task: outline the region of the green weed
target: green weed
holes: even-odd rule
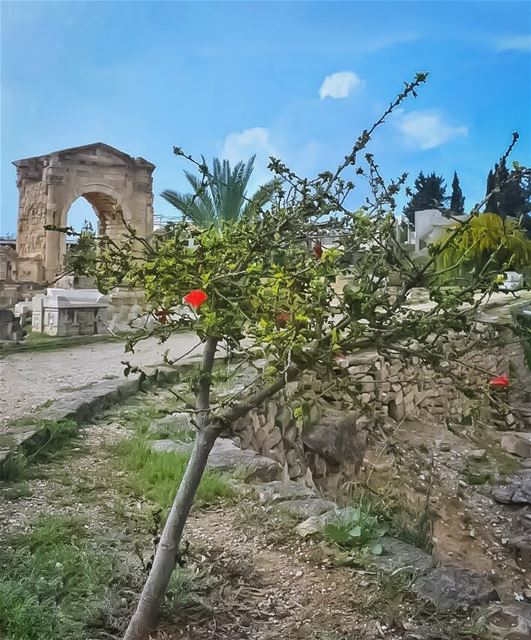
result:
[[[325,539],[344,549],[353,550],[360,552],[367,550],[374,555],[380,555],[383,550],[380,540],[387,533],[389,528],[379,515],[374,513],[368,502],[361,502],[360,506],[351,508],[345,513],[337,516],[336,520],[326,525],[323,531]]]
[[[0,480],[12,481],[18,481],[24,477],[27,464],[27,459],[21,452],[14,452],[5,460],[0,464]]]

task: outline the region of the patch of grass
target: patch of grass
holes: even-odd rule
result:
[[[57,459],[64,454],[64,445],[72,441],[78,435],[79,427],[78,423],[72,419],[56,421],[47,420],[39,422],[39,426],[43,429],[44,440],[38,445],[30,447],[26,454],[28,462],[49,462]]]
[[[177,489],[183,477],[189,457],[187,454],[175,452],[153,452],[148,443],[142,436],[135,436],[117,443],[115,450],[117,463],[127,472],[126,483],[131,490],[136,494],[155,503],[165,510],[171,506]],[[236,494],[228,475],[213,471],[205,471],[198,489],[195,502],[201,506],[207,506],[225,499],[231,498]]]
[[[479,486],[487,484],[492,484],[494,481],[495,475],[491,468],[483,468],[479,465],[469,463],[463,471],[463,478],[470,486]]]
[[[26,534],[13,536],[0,547],[0,564],[2,571],[0,578],[0,636],[5,640],[81,640],[111,637],[111,632],[117,631],[109,617],[110,602],[118,599],[120,578],[123,572],[116,557],[100,548],[89,538],[82,521],[59,517],[44,517],[37,520],[32,530]]]
[[[488,448],[488,455],[495,461],[497,473],[504,476],[512,475],[521,468],[521,462],[515,457],[501,450],[498,445],[494,445]]]
[[[23,498],[31,496],[32,492],[26,482],[16,482],[1,489],[0,494],[3,500],[7,500],[14,501]]]
[[[24,477],[27,465],[27,459],[21,452],[13,452],[0,466],[0,480],[12,481],[18,481]]]
[[[26,477],[29,473],[29,463],[47,463],[58,459],[65,454],[65,444],[72,441],[78,433],[78,423],[73,419],[57,421],[41,421],[38,426],[42,428],[38,441],[24,444],[20,450],[12,453],[0,466],[0,480],[16,481]]]

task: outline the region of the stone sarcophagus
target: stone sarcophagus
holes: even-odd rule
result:
[[[48,288],[45,295],[38,295],[33,298],[32,331],[52,336],[88,336],[100,333],[109,333],[103,320],[103,314],[109,303],[109,299],[96,289],[89,289],[71,290],[55,288]]]

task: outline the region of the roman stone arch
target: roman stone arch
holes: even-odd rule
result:
[[[18,270],[22,280],[30,280],[36,282],[51,281],[60,273],[66,249],[66,237],[61,232],[45,230],[45,225],[68,226],[68,211],[76,198],[83,197],[91,204],[98,218],[98,233],[116,239],[125,231],[121,218],[116,212],[120,208],[126,221],[141,235],[149,235],[153,229],[153,208],[152,175],[155,165],[142,158],[135,158],[104,143],[93,144],[61,150],[46,155],[18,160],[13,163],[17,169],[17,185],[19,189],[19,205],[17,238]]]

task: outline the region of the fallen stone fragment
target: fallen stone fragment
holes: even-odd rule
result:
[[[500,446],[506,452],[522,458],[531,458],[531,433],[519,432],[507,432],[502,435]]]
[[[439,567],[415,581],[412,590],[421,599],[431,602],[438,610],[445,611],[477,605],[499,600],[498,594],[494,588],[489,577],[472,571],[455,567]]]
[[[527,469],[526,474],[513,478],[511,483],[506,485],[501,485],[494,488],[492,492],[492,496],[495,501],[505,504],[517,504],[521,505],[526,504],[531,504],[531,475]]]
[[[185,413],[172,413],[174,414],[167,415],[152,422],[148,429],[148,433],[157,433],[169,435],[176,434],[180,432],[192,433],[196,432],[194,428],[190,423],[189,415]]]
[[[381,555],[372,557],[371,562],[384,573],[392,573],[403,569],[406,572],[421,575],[426,573],[432,569],[435,565],[433,557],[428,554],[419,548],[389,536],[385,536],[380,541],[384,551]]]
[[[329,511],[317,516],[313,516],[302,522],[296,527],[296,531],[299,536],[304,537],[315,534],[323,530],[326,525],[351,513],[351,508],[345,508],[343,509],[336,509]]]
[[[276,502],[285,500],[311,498],[317,497],[317,494],[311,489],[302,484],[292,481],[282,481],[278,480],[260,485],[256,486],[256,492],[259,498],[262,503],[271,502]]]
[[[531,604],[524,602],[501,605],[492,605],[488,610],[486,616],[488,627],[489,637],[493,640],[528,640],[531,636]]]
[[[316,497],[311,497],[306,499],[296,499],[283,501],[279,503],[279,509],[299,519],[306,519],[313,516],[318,516],[335,508],[335,504],[331,501]]]
[[[492,492],[492,496],[495,501],[504,504],[510,504],[514,493],[514,487],[511,485],[502,485],[494,488]]]
[[[515,535],[508,540],[508,547],[515,555],[519,560],[520,564],[523,569],[531,569],[531,532],[526,532],[519,535]]]
[[[230,439],[224,438],[217,439],[207,461],[207,469],[220,471],[241,473],[243,479],[248,480],[256,479],[268,482],[279,477],[282,470],[279,463],[269,458],[262,456],[251,450],[240,450]],[[154,441],[151,446],[152,450],[158,452],[166,452],[171,451],[189,454],[194,443],[184,443],[166,439]]]

